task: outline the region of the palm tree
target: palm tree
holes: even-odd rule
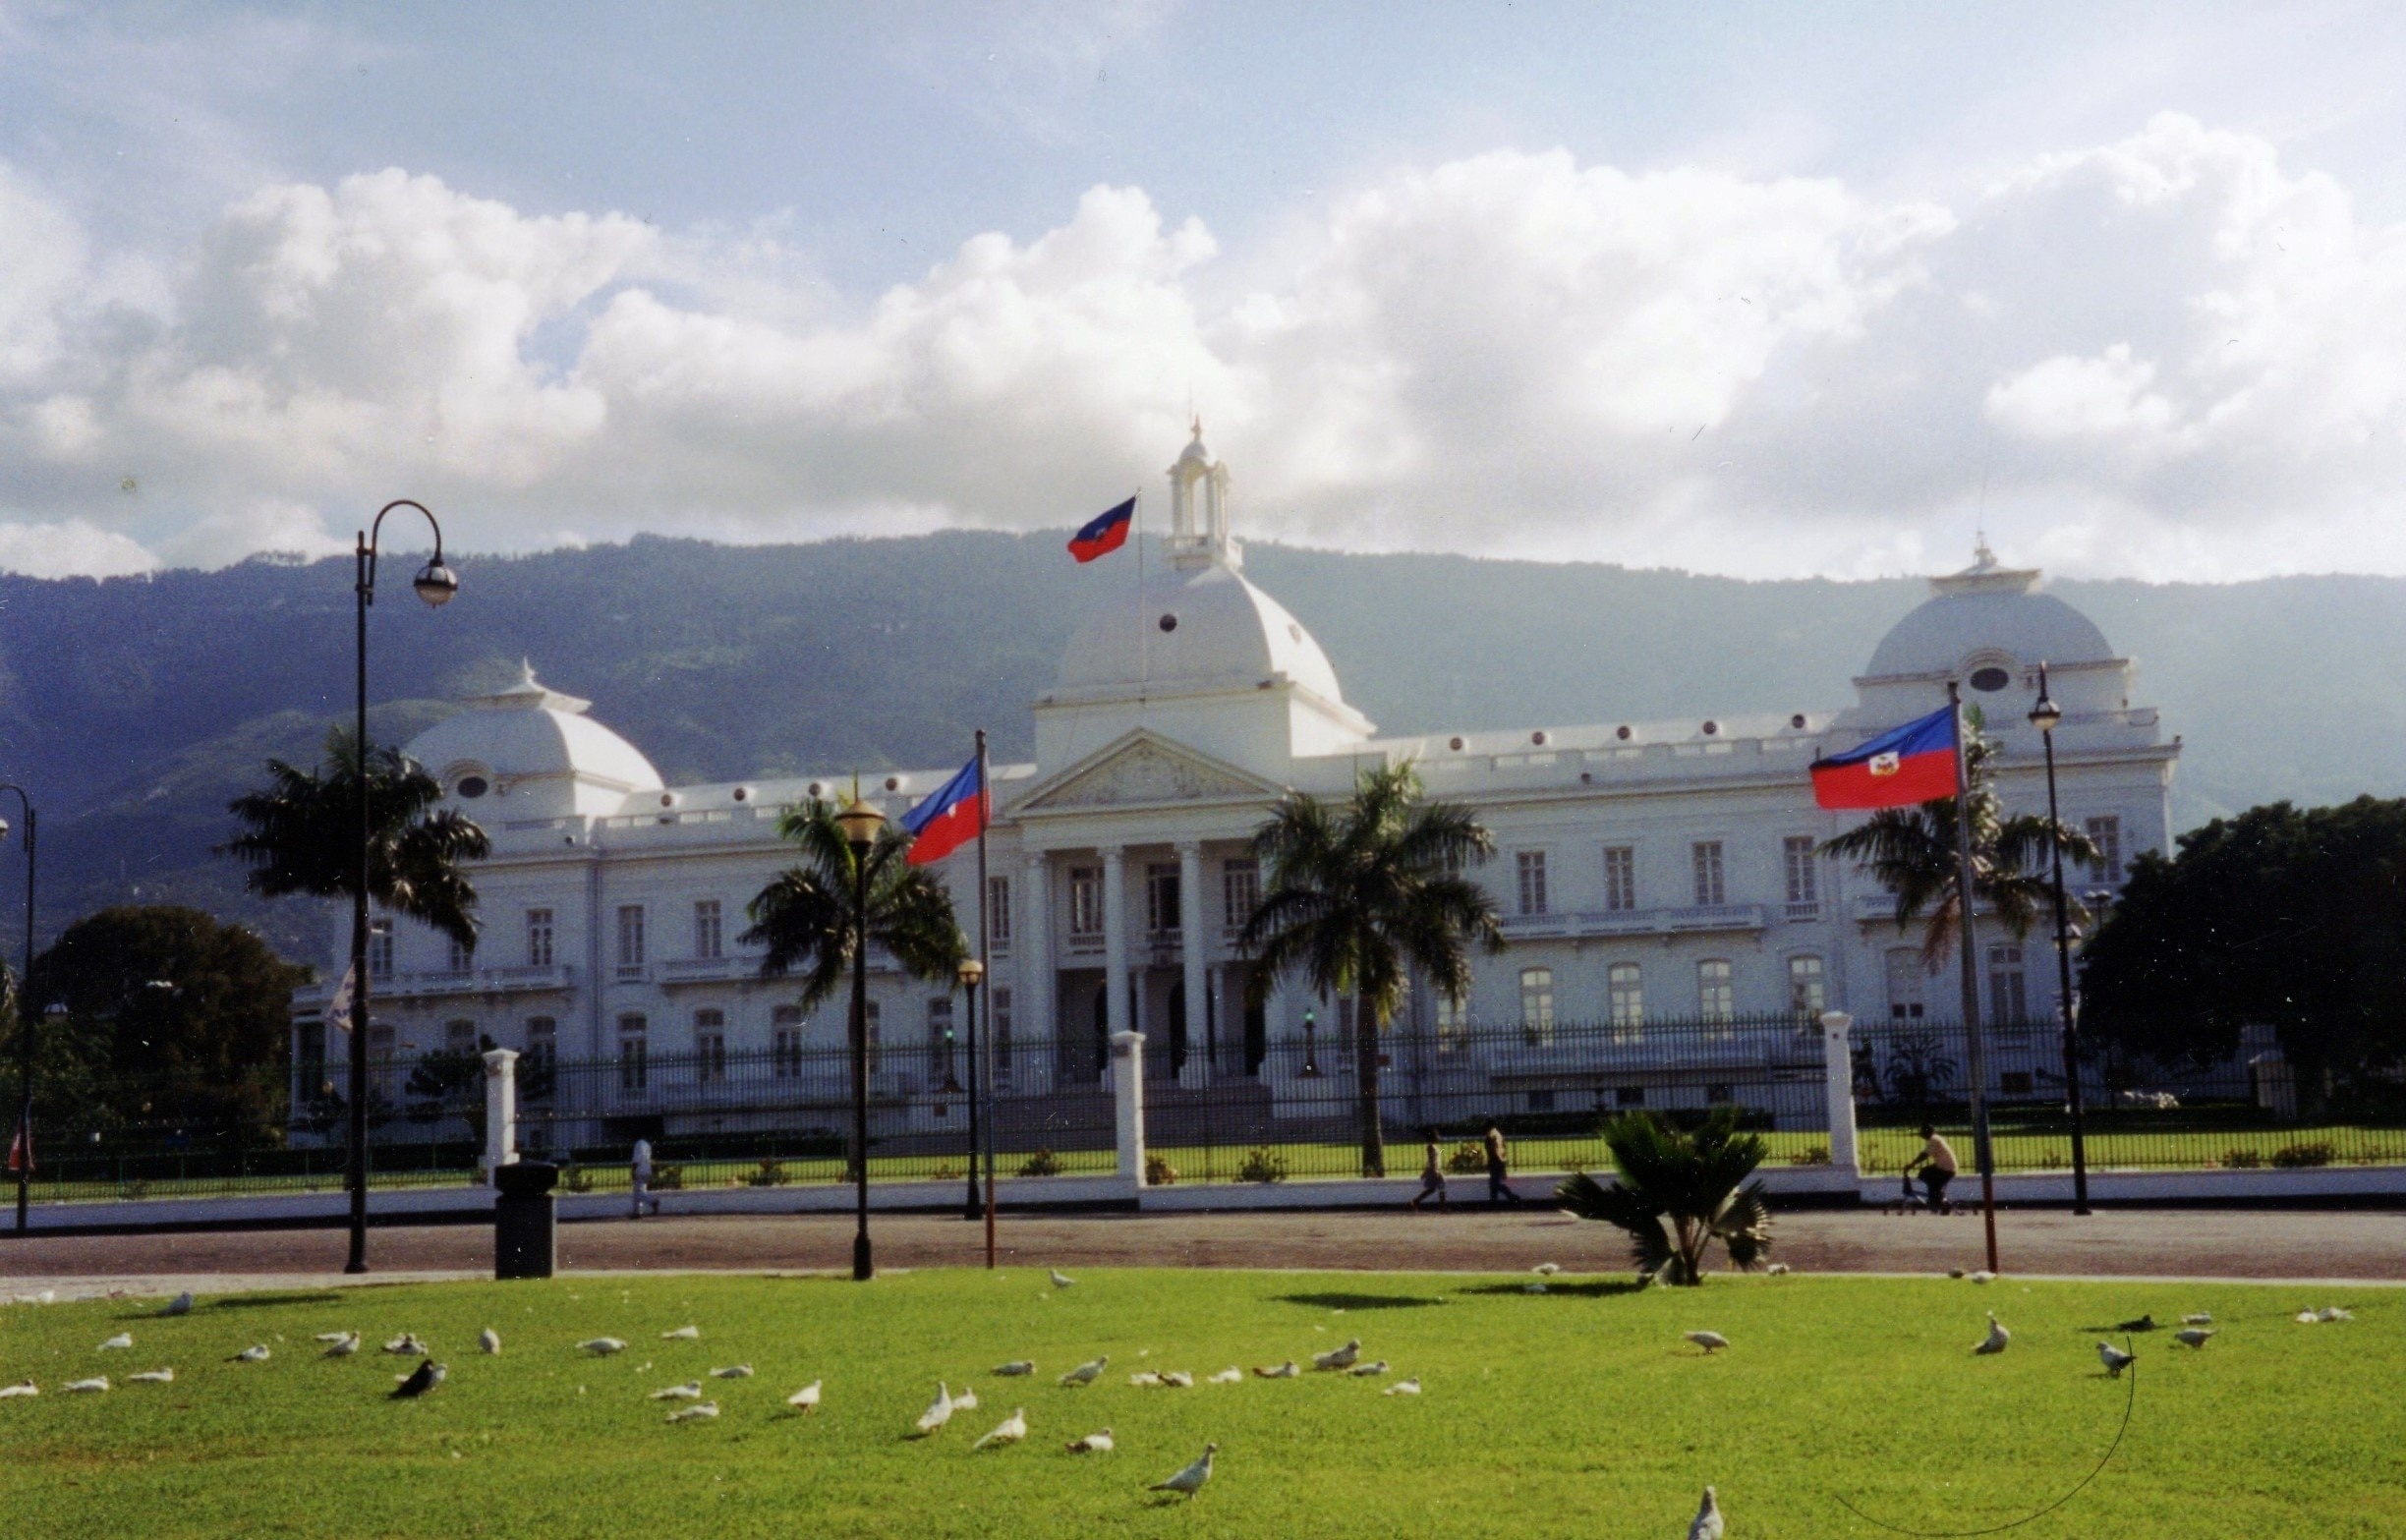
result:
[[[1851,830],[1822,844],[1822,852],[1856,859],[1859,870],[1875,878],[1895,894],[1895,915],[1900,935],[1919,917],[1923,920],[1923,966],[1935,974],[1961,933],[1956,803],[1951,796],[1911,807],[1880,810]],[[2094,862],[2098,849],[2084,832],[2035,813],[2005,817],[1993,787],[1995,745],[1981,734],[1978,712],[1967,711],[1966,764],[1975,892],[2018,941],[2026,936],[2042,911],[2052,911],[2048,856],[2059,848],[2065,861]],[[2076,899],[2068,901],[2069,920],[2086,924],[2089,912]]]
[[[816,799],[783,811],[777,832],[801,851],[801,863],[778,874],[746,907],[753,924],[740,938],[742,943],[767,947],[760,973],[771,980],[798,971],[803,975],[802,1009],[811,1011],[843,987],[853,952],[854,857],[831,803]],[[911,837],[890,823],[883,828],[868,858],[867,931],[870,943],[883,946],[909,975],[928,982],[949,982],[966,949],[949,892],[927,868],[907,866],[901,858]]]
[[[1563,1182],[1556,1193],[1564,1210],[1579,1218],[1611,1224],[1628,1231],[1641,1282],[1690,1285],[1700,1283],[1702,1255],[1713,1240],[1721,1240],[1735,1266],[1751,1271],[1770,1248],[1770,1217],[1760,1181],[1746,1182],[1767,1152],[1760,1135],[1740,1132],[1738,1108],[1719,1106],[1693,1133],[1682,1133],[1649,1112],[1617,1116],[1602,1131],[1620,1174],[1609,1187],[1580,1171]]]
[[[1402,1006],[1413,970],[1458,1006],[1471,985],[1469,945],[1496,953],[1505,944],[1493,903],[1483,888],[1460,875],[1463,865],[1493,852],[1494,837],[1466,805],[1424,800],[1418,775],[1408,762],[1362,772],[1350,802],[1335,808],[1303,792],[1289,792],[1252,838],[1252,850],[1270,871],[1269,889],[1244,928],[1239,945],[1253,960],[1248,991],[1258,1001],[1283,975],[1296,971],[1321,996],[1355,999],[1354,1049],[1363,1175],[1385,1174],[1377,1077],[1378,1036]]]
[[[269,898],[297,893],[317,897],[349,896],[357,888],[361,858],[361,762],[358,739],[339,725],[328,732],[323,767],[305,771],[277,759],[268,761],[268,787],[237,797],[228,805],[245,831],[215,850],[247,864],[246,889]],[[477,943],[476,893],[463,866],[489,854],[489,840],[482,827],[456,810],[434,808],[444,795],[437,779],[393,747],[371,745],[367,754],[369,897],[380,907],[437,929],[471,952]]]

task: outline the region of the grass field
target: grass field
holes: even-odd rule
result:
[[[124,1301],[0,1308],[0,1384],[34,1377],[39,1398],[0,1400],[0,1527],[14,1534],[499,1536],[856,1535],[1679,1536],[1705,1481],[1719,1484],[1734,1540],[1876,1534],[1838,1500],[1909,1528],[1955,1531],[2012,1518],[2056,1498],[2095,1465],[2133,1405],[2127,1437],[2100,1476],[2064,1509],[2016,1532],[2031,1537],[2369,1537],[2406,1534],[2406,1402],[2395,1393],[2406,1337],[2406,1295],[2379,1289],[1716,1278],[1700,1289],[1633,1291],[1618,1280],[1563,1278],[1537,1297],[1516,1277],[1096,1271],[1057,1292],[1034,1271],[893,1274],[874,1282],[645,1276],[205,1299],[190,1317],[163,1321]],[[1302,1361],[1352,1335],[1391,1375],[1135,1390],[1126,1372]],[[311,1334],[340,1328],[425,1337],[450,1366],[450,1380],[423,1402],[388,1401],[397,1360],[374,1352],[326,1361]],[[2210,1309],[2225,1329],[2202,1353],[2141,1335],[2135,1391],[2102,1375],[2092,1349],[2100,1323]],[[1209,1441],[1221,1444],[1219,1473],[1193,1505],[1143,1492]],[[716,1421],[670,1427],[649,1391],[699,1376],[724,1410]],[[924,1443],[905,1438],[941,1377],[984,1402]],[[65,1379],[164,1365],[177,1381],[68,1397]],[[1025,1446],[971,1454],[969,1442],[1022,1404],[1034,1431]],[[2017,1334],[2003,1356],[1969,1355],[1992,1307]],[[1099,1352],[1113,1360],[1100,1385],[1061,1390],[1053,1375]],[[825,1409],[803,1418],[782,1403],[800,1383],[825,1378]],[[1061,1443],[1108,1425],[1118,1451],[1072,1457]],[[573,1343],[605,1333],[634,1344],[614,1359],[582,1356]],[[2295,1311],[2338,1301],[2353,1322],[2300,1327]],[[1679,1335],[1706,1326],[1735,1346],[1707,1359]],[[1036,1379],[997,1379],[990,1366],[1020,1355],[1039,1361]],[[501,1357],[480,1356],[473,1338],[487,1323],[505,1338]],[[227,1354],[263,1340],[270,1362],[228,1364]],[[1423,1381],[1418,1398],[1380,1394],[1404,1375]],[[716,1382],[706,1371],[739,1361],[757,1377]],[[127,1329],[132,1351],[94,1350]],[[660,1339],[692,1322],[699,1343]]]

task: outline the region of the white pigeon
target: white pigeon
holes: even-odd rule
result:
[[[1065,1445],[1066,1452],[1075,1454],[1110,1453],[1116,1446],[1111,1428],[1106,1428],[1100,1431],[1070,1442]]]
[[[1164,1382],[1161,1375],[1153,1371],[1139,1371],[1129,1375],[1128,1382],[1131,1387],[1142,1388],[1160,1387]]]
[[[1230,1384],[1240,1383],[1243,1377],[1242,1371],[1237,1366],[1231,1366],[1208,1377],[1207,1384]]]
[[[1080,1365],[1060,1377],[1058,1384],[1064,1386],[1080,1386],[1092,1384],[1098,1378],[1110,1361],[1107,1355]]]
[[[1180,1371],[1162,1371],[1159,1382],[1162,1386],[1172,1388],[1192,1388],[1194,1381],[1191,1373]]]
[[[99,1343],[96,1350],[130,1349],[135,1343],[131,1333],[121,1333]]]
[[[430,1355],[430,1349],[411,1333],[406,1332],[399,1337],[384,1343],[381,1350],[387,1354],[426,1356]]]
[[[357,1332],[338,1330],[315,1334],[314,1340],[324,1343],[339,1342],[347,1339],[356,1341],[360,1336]]]
[[[698,1326],[689,1325],[678,1329],[662,1333],[660,1338],[664,1340],[699,1340],[701,1336]]]
[[[753,1377],[754,1371],[749,1364],[740,1364],[727,1367],[710,1370],[711,1377],[725,1380],[741,1379]]]
[[[1718,1349],[1727,1348],[1730,1344],[1729,1340],[1719,1333],[1708,1331],[1692,1331],[1684,1334],[1685,1339],[1702,1348],[1707,1355]]]
[[[1389,1366],[1385,1360],[1375,1360],[1370,1362],[1356,1364],[1346,1371],[1348,1375],[1355,1377],[1374,1377],[1386,1374]]]
[[[1358,1358],[1361,1345],[1360,1340],[1355,1337],[1338,1348],[1314,1355],[1313,1361],[1316,1370],[1340,1370],[1349,1368]]]
[[[954,1396],[952,1400],[953,1408],[956,1412],[977,1409],[978,1399],[973,1389],[964,1387],[964,1391]]]
[[[1218,1447],[1216,1443],[1207,1443],[1204,1452],[1198,1459],[1162,1481],[1152,1484],[1148,1490],[1174,1492],[1193,1497],[1212,1475],[1213,1458]]]
[[[1057,1269],[1051,1269],[1049,1273],[1050,1282],[1057,1288],[1067,1288],[1075,1285],[1076,1281]]]
[[[787,1397],[787,1403],[805,1414],[811,1413],[821,1404],[823,1380],[815,1380]]]
[[[1558,1264],[1551,1262],[1544,1262],[1534,1266],[1530,1271],[1541,1277],[1550,1278],[1563,1271]]]
[[[1032,1375],[1037,1367],[1034,1360],[1013,1360],[997,1366],[991,1372],[998,1377],[1022,1377]]]
[[[606,1356],[624,1351],[628,1344],[625,1340],[602,1336],[578,1344],[580,1349],[597,1356]]]
[[[174,1383],[174,1371],[170,1366],[155,1370],[137,1373],[127,1376],[128,1383],[144,1383],[163,1384]]]
[[[39,1395],[37,1385],[31,1379],[23,1382],[0,1388],[0,1398],[10,1398],[34,1397]]]
[[[694,1381],[654,1391],[649,1397],[655,1399],[679,1399],[698,1400],[704,1392],[698,1381]]]
[[[104,1393],[110,1389],[110,1383],[105,1376],[67,1382],[62,1389],[68,1394]]]
[[[1414,1377],[1400,1382],[1381,1392],[1385,1396],[1417,1396],[1421,1394],[1421,1383]]]
[[[1989,1330],[1985,1339],[1975,1347],[1975,1354],[1985,1355],[2000,1353],[2008,1346],[2011,1337],[2010,1332],[1999,1323],[1993,1313],[1989,1312],[1987,1316]]]
[[[1688,1540],[1722,1540],[1726,1528],[1714,1487],[1708,1485],[1704,1488],[1700,1507],[1690,1528]]]
[[[250,1346],[234,1355],[228,1361],[250,1363],[266,1362],[271,1355],[270,1350],[263,1342]]]
[[[1985,1284],[1994,1281],[1997,1275],[1990,1271],[1982,1269],[1972,1271],[1968,1276],[1970,1281],[1976,1284]]]
[[[480,1347],[483,1352],[489,1355],[498,1355],[501,1351],[501,1340],[497,1333],[488,1327],[481,1331],[479,1337]]]
[[[2318,1324],[2323,1319],[2317,1311],[2310,1309],[2300,1312],[2294,1319],[2300,1324]]]
[[[361,1345],[360,1336],[356,1333],[348,1333],[334,1335],[324,1354],[327,1357],[343,1357],[355,1354]]]
[[[1273,1367],[1256,1366],[1252,1372],[1256,1377],[1267,1379],[1294,1378],[1300,1376],[1298,1367],[1294,1360],[1289,1360]]]
[[[1790,1265],[1784,1262],[1774,1262],[1765,1267],[1766,1276],[1779,1277],[1788,1275],[1792,1270]]]
[[[923,1435],[931,1434],[948,1422],[954,1410],[954,1404],[945,1386],[941,1381],[938,1396],[916,1422],[917,1431]]]
[[[2208,1340],[2216,1334],[2216,1330],[2205,1328],[2186,1327],[2174,1334],[2173,1340],[2181,1344],[2194,1348],[2202,1348]]]
[[[164,1305],[158,1313],[162,1317],[182,1316],[191,1312],[195,1305],[194,1295],[189,1291],[184,1291]]]
[[[1022,1406],[994,1429],[974,1442],[971,1447],[972,1452],[1014,1444],[1025,1439],[1029,1431]]]
[[[2135,1360],[2135,1355],[2115,1347],[2111,1343],[2101,1340],[2097,1344],[2098,1355],[2110,1378],[2118,1378],[2121,1372]]]
[[[2200,1312],[2183,1316],[2182,1321],[2185,1326],[2200,1327],[2213,1325],[2213,1316],[2207,1312]]]
[[[2352,1312],[2334,1305],[2324,1307],[2319,1314],[2319,1319],[2322,1322],[2326,1323],[2353,1320]]]
[[[716,1402],[705,1401],[682,1407],[668,1414],[666,1421],[671,1424],[700,1420],[716,1419],[719,1414],[719,1408]]]

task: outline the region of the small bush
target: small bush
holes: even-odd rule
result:
[[[1476,1173],[1485,1170],[1486,1161],[1483,1145],[1475,1141],[1463,1141],[1448,1156],[1445,1163],[1447,1170],[1456,1173]]]
[[[742,1180],[745,1184],[756,1187],[767,1187],[784,1184],[789,1179],[782,1163],[772,1158],[763,1158],[754,1170],[743,1175]]]
[[[594,1179],[589,1169],[573,1163],[562,1166],[559,1179],[561,1188],[566,1191],[580,1194],[591,1193],[594,1189]]]
[[[1236,1170],[1236,1180],[1268,1184],[1285,1180],[1288,1175],[1288,1167],[1284,1158],[1266,1148],[1256,1148],[1247,1152]]]
[[[2038,1169],[2050,1170],[2063,1169],[2068,1163],[2065,1156],[2053,1150],[2042,1152],[2036,1163]]]
[[[1175,1184],[1179,1176],[1177,1169],[1164,1155],[1156,1152],[1147,1154],[1144,1170],[1145,1183],[1149,1186],[1166,1186]]]
[[[937,1165],[930,1179],[944,1181],[962,1179],[963,1172],[949,1161],[942,1161]]]
[[[1825,1145],[1811,1145],[1801,1150],[1791,1157],[1791,1164],[1799,1166],[1828,1166],[1832,1159],[1830,1149]]]
[[[2263,1156],[2260,1151],[2250,1148],[2233,1148],[2225,1153],[2221,1161],[2222,1166],[2229,1169],[2251,1169],[2263,1167],[2264,1163]]]
[[[1060,1175],[1063,1169],[1061,1164],[1050,1149],[1043,1149],[1023,1161],[1017,1169],[1016,1174],[1023,1177],[1042,1177]]]
[[[2323,1167],[2332,1164],[2336,1153],[2330,1144],[2322,1142],[2288,1144],[2271,1154],[2270,1163],[2273,1167],[2283,1169],[2298,1169]]]
[[[650,1185],[653,1190],[683,1190],[684,1184],[684,1168],[675,1164],[658,1167]]]

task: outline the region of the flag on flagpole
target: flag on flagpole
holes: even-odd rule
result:
[[[1958,790],[1957,709],[1950,706],[1878,735],[1850,750],[1814,762],[1809,768],[1817,807],[1828,810],[1865,810],[1908,806],[1954,797]]]
[[[21,1116],[11,1143],[7,1163],[7,1169],[12,1172],[30,1173],[34,1169],[31,1148],[29,1122],[21,1112]]]
[[[1126,542],[1131,529],[1137,500],[1132,496],[1086,523],[1069,541],[1067,548],[1079,564],[1084,564],[1117,549]]]
[[[348,1033],[351,1029],[357,995],[355,968],[347,968],[338,985],[330,997],[321,1018],[326,1027]]]
[[[904,830],[914,836],[906,859],[910,865],[927,865],[942,859],[984,830],[991,810],[981,760],[974,758],[945,785],[908,812],[899,821]]]

